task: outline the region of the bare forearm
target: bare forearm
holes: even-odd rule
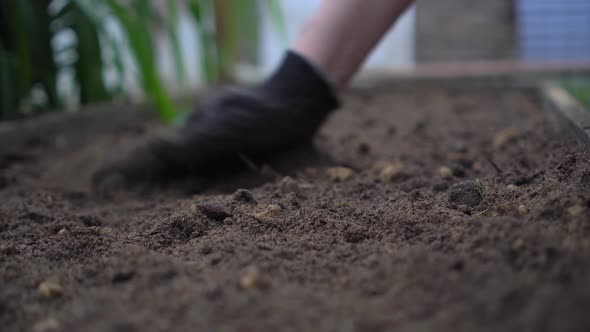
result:
[[[292,49],[305,57],[322,71],[337,88],[344,88],[362,64],[369,53],[410,4],[414,0],[398,0],[378,1],[356,0],[324,0],[319,9],[314,15],[304,26]]]

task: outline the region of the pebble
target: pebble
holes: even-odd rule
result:
[[[207,217],[216,221],[222,221],[227,218],[232,216],[225,208],[222,204],[211,202],[201,202],[197,204],[198,209]]]
[[[449,167],[445,166],[441,166],[438,170],[439,175],[444,179],[449,179],[452,177],[453,173],[451,169]]]
[[[57,232],[57,236],[58,235],[62,236],[67,234],[68,233],[67,229],[63,228],[61,229]]]
[[[518,206],[518,211],[520,215],[524,215],[528,213],[528,208],[527,210],[526,206],[521,204],[521,205]]]
[[[239,284],[242,289],[246,289],[263,288],[269,285],[267,283],[264,279],[260,271],[257,267],[252,266],[247,268],[241,276],[239,280]]]
[[[406,176],[407,174],[405,170],[405,167],[402,162],[398,161],[393,162],[388,164],[382,165],[375,165],[374,169],[378,170],[380,179],[385,182],[393,181],[401,178]]]
[[[326,173],[329,179],[333,181],[341,181],[339,182],[345,181],[349,179],[354,175],[354,171],[352,169],[345,167],[332,167],[326,169]]]
[[[257,220],[263,222],[267,222],[271,221],[281,214],[282,210],[282,209],[279,205],[275,204],[269,204],[266,209],[258,213],[253,214],[253,217]]]
[[[514,140],[519,136],[521,135],[521,131],[517,128],[513,127],[509,127],[499,132],[494,136],[492,144],[494,148],[500,148],[504,146],[506,144]]]
[[[63,293],[63,287],[56,282],[51,280],[47,280],[42,282],[38,285],[38,290],[41,295],[47,298],[53,298],[61,296]]]
[[[506,189],[511,190],[517,190],[518,188],[519,187],[513,184],[508,184],[506,187]]]
[[[233,200],[237,202],[244,203],[256,203],[256,200],[252,192],[246,189],[238,189],[234,192],[233,196]]]
[[[476,206],[481,202],[482,198],[475,182],[476,181],[462,181],[464,182],[457,183],[451,186],[449,190],[449,201],[456,204],[466,205],[472,207]]]
[[[575,217],[581,215],[584,211],[585,210],[583,206],[577,205],[576,205],[569,207],[567,210],[569,215],[573,217]]]

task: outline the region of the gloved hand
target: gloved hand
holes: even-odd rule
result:
[[[339,103],[330,85],[315,68],[295,52],[288,52],[278,70],[264,83],[257,87],[227,90],[203,105],[201,109],[192,113],[173,138],[152,138],[131,150],[124,158],[104,166],[93,175],[93,186],[99,187],[115,178],[126,186],[142,183],[162,182],[174,178],[191,174],[199,174],[218,167],[219,163],[235,162],[242,156],[257,160],[275,155],[298,145],[308,142],[329,114],[338,107]]]

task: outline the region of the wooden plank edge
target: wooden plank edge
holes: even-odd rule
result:
[[[554,81],[545,81],[540,84],[539,91],[540,96],[545,105],[545,109],[555,114],[562,123],[574,136],[579,143],[584,146],[590,147],[590,110],[586,109],[576,98],[571,95],[558,83]]]

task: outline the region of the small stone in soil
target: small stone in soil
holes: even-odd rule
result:
[[[373,168],[379,172],[379,178],[384,182],[388,182],[393,181],[404,178],[408,175],[402,162],[398,161],[393,162],[388,164],[377,165]]]
[[[237,202],[244,203],[256,203],[256,200],[253,195],[252,192],[246,189],[237,189],[233,195],[233,200]]]
[[[352,169],[345,167],[332,167],[326,169],[326,173],[329,179],[333,181],[341,181],[339,182],[345,181],[349,179],[354,175],[354,171]]]
[[[570,207],[567,209],[569,215],[573,217],[576,217],[580,215],[584,212],[584,207],[579,205],[575,205]]]
[[[279,205],[275,204],[269,204],[266,209],[258,213],[253,214],[253,217],[257,220],[263,222],[267,222],[271,221],[281,214],[282,210],[282,209]]]
[[[513,184],[508,184],[506,187],[506,189],[511,190],[517,190],[518,188],[519,187]]]
[[[265,288],[268,284],[264,279],[260,271],[257,267],[252,266],[252,267],[247,268],[241,276],[239,280],[239,286],[243,289]]]
[[[451,186],[449,192],[449,201],[452,203],[473,207],[477,205],[481,202],[482,198],[475,182],[473,181],[462,181],[464,182],[457,183]]]
[[[197,204],[198,209],[207,217],[216,221],[222,221],[226,218],[231,217],[231,215],[222,204],[211,202],[201,202]]]
[[[68,233],[67,229],[63,228],[61,229],[57,232],[57,235],[62,236],[66,235]]]
[[[452,171],[449,167],[445,166],[441,166],[438,170],[439,175],[444,179],[448,179],[452,177]]]
[[[526,206],[522,205],[522,204],[518,206],[518,211],[520,215],[524,215],[528,213],[528,209],[526,208],[527,207]]]
[[[39,284],[38,289],[39,293],[46,298],[53,298],[61,296],[63,293],[63,287],[56,282],[51,280],[45,280]]]
[[[521,133],[519,129],[514,127],[510,127],[503,130],[499,132],[494,136],[492,144],[495,149],[500,148],[507,144],[508,143],[513,141],[521,135]]]

